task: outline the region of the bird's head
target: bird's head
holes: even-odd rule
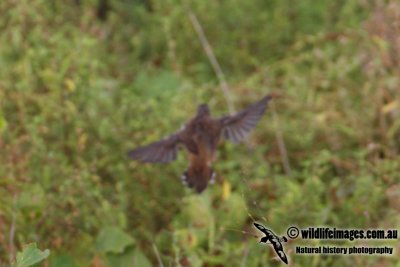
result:
[[[207,104],[202,104],[198,106],[197,114],[200,115],[209,115],[210,113],[210,112],[209,108]]]

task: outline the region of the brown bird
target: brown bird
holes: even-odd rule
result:
[[[176,159],[179,145],[183,145],[188,150],[190,163],[188,169],[182,176],[182,181],[187,184],[190,188],[194,188],[198,193],[202,192],[207,186],[209,182],[214,180],[215,174],[211,166],[215,158],[215,152],[221,137],[236,143],[245,138],[248,133],[254,128],[264,113],[268,103],[272,96],[267,94],[263,99],[241,111],[233,115],[215,119],[211,117],[209,107],[205,104],[199,105],[196,116],[181,128],[181,130],[160,141],[149,144],[149,145],[137,148],[129,152],[130,158],[143,162],[156,163],[168,163]]]

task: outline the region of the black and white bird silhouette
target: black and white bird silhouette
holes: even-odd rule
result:
[[[280,238],[276,235],[269,229],[264,227],[263,225],[256,223],[254,223],[255,227],[261,231],[265,236],[261,238],[260,243],[268,243],[268,242],[273,245],[275,251],[278,256],[284,263],[288,264],[288,260],[286,254],[284,253],[283,246],[281,242],[287,242],[287,238],[283,236],[284,237]]]

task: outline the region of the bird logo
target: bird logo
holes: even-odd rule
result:
[[[254,223],[255,227],[261,231],[265,236],[261,238],[260,243],[268,243],[268,242],[273,245],[275,251],[278,256],[284,263],[288,264],[288,260],[286,254],[284,253],[283,246],[281,242],[287,242],[287,239],[284,235],[281,239],[276,235],[269,229],[265,228],[262,224]]]
[[[143,162],[154,163],[169,163],[177,158],[178,147],[182,146],[188,151],[189,157],[189,167],[183,174],[181,178],[183,183],[201,193],[207,186],[209,182],[213,182],[215,178],[215,173],[212,167],[212,163],[215,159],[215,153],[221,137],[235,143],[237,143],[246,137],[249,132],[255,127],[266,110],[268,102],[272,99],[272,95],[267,95],[259,101],[252,105],[233,115],[225,116],[218,118],[211,117],[210,108],[205,104],[199,105],[196,116],[187,123],[177,132],[164,139],[133,150],[128,153],[131,159]]]

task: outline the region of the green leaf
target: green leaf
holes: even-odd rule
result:
[[[134,239],[120,229],[116,227],[104,227],[100,232],[97,238],[96,243],[96,248],[101,252],[108,253],[106,252],[121,253],[124,251],[127,246],[134,244]]]
[[[53,267],[76,267],[77,265],[73,257],[66,253],[62,253],[55,255],[53,254],[51,258],[50,266]]]
[[[49,256],[50,252],[48,249],[42,251],[37,248],[36,243],[32,243],[25,246],[22,252],[17,252],[16,264],[13,265],[16,267],[25,267],[30,266],[41,261]]]
[[[7,122],[3,116],[1,112],[0,113],[0,134],[4,129],[5,131],[6,125],[7,127]]]
[[[145,255],[144,255],[142,251],[138,249],[136,249],[134,255],[134,262],[133,266],[149,267],[153,266],[152,265]]]
[[[142,251],[137,248],[129,248],[122,254],[109,254],[108,253],[107,258],[109,265],[110,266],[117,267],[134,266],[147,267],[151,267],[152,265],[148,258],[144,255]]]

